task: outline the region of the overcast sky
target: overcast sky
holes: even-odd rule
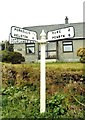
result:
[[[7,40],[9,35],[11,26],[23,27],[32,26],[42,25],[57,24],[63,24],[64,22],[65,16],[68,16],[69,20],[69,23],[83,22],[83,4],[84,0],[0,0],[0,41]]]

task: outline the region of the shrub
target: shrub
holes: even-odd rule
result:
[[[11,57],[11,63],[15,64],[20,63],[25,61],[25,59],[22,55],[21,53],[16,52],[12,52]]]
[[[85,63],[85,48],[79,48],[77,52],[77,56],[80,56],[80,62]]]
[[[81,63],[85,63],[85,56],[83,57],[81,57],[80,60]]]
[[[85,48],[79,48],[77,51],[77,56],[84,57],[85,55]]]
[[[9,51],[1,51],[2,57],[2,62],[10,62],[10,55]]]
[[[2,51],[2,62],[6,62],[10,63],[11,62],[13,64],[18,64],[16,63],[20,64],[20,63],[25,61],[25,59],[22,55],[21,53],[16,52]]]

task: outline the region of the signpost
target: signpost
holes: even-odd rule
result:
[[[45,92],[46,88],[46,81],[45,77],[46,79],[45,66],[45,51],[46,39],[46,35],[43,29],[41,35],[40,33],[41,40],[37,40],[36,33],[31,31],[25,30],[18,27],[13,26],[12,28],[11,26],[11,31],[10,42],[11,44],[16,43],[21,43],[22,40],[24,44],[25,43],[27,42],[25,41],[34,41],[39,43],[41,47],[41,57],[40,72],[41,72],[40,77],[40,113],[41,113],[45,112],[46,108],[46,90]]]
[[[26,40],[36,41],[37,40],[37,36],[36,32],[23,29],[19,27],[12,26],[11,29],[11,37],[14,38]]]
[[[73,37],[74,37],[74,29],[73,27],[69,27],[56,30],[48,32],[48,38],[46,41],[46,34],[43,29],[41,35],[40,33],[41,40],[37,40],[36,33],[36,32],[25,30],[18,27],[14,27],[14,25],[11,29],[11,37],[19,40],[20,42],[22,38],[24,40],[34,41],[39,43],[41,47],[41,57],[40,72],[41,72],[40,75],[40,113],[41,113],[45,112],[46,108],[46,76],[45,61],[45,48],[46,42],[50,41],[54,41],[63,39],[67,38],[69,39]]]
[[[34,41],[32,40],[33,41],[29,40],[28,40],[17,38],[15,38],[11,37],[11,33],[9,36],[9,43],[12,44],[18,44],[31,43],[35,43],[35,39]]]
[[[72,27],[65,27],[67,28],[57,29],[59,30],[49,31],[48,34],[48,41],[60,40],[63,39],[70,38],[74,37],[74,28]]]
[[[41,58],[40,71],[41,72],[40,77],[40,113],[41,113],[45,112],[46,108],[46,75],[45,62],[45,52],[46,38],[46,34],[43,29],[41,35],[40,33],[41,40],[38,40],[39,45],[40,43],[41,49]]]

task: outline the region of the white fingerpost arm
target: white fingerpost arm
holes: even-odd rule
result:
[[[41,58],[40,71],[41,72],[40,75],[40,113],[41,113],[45,112],[46,106],[46,76],[45,63],[45,52],[46,38],[46,34],[43,29],[40,35],[41,38],[42,39],[37,42],[40,43],[41,49]]]

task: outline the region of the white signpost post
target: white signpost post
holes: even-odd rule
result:
[[[41,57],[40,72],[41,72],[40,75],[40,113],[44,113],[46,109],[46,76],[45,61],[45,48],[46,42],[50,41],[54,41],[67,38],[69,39],[73,37],[74,37],[74,29],[73,27],[69,27],[60,29],[53,31],[49,31],[48,34],[48,38],[46,41],[46,34],[43,29],[41,35],[40,33],[41,40],[37,40],[36,33],[37,32],[34,32],[22,29],[18,27],[12,27],[11,30],[11,37],[15,38],[33,41],[35,41],[39,43],[41,47]]]
[[[40,113],[41,113],[45,112],[46,108],[46,75],[45,62],[45,53],[46,39],[46,34],[43,29],[41,35],[40,33],[41,40],[38,40],[39,45],[40,43],[41,49],[41,58],[40,71],[41,72],[40,75]]]

